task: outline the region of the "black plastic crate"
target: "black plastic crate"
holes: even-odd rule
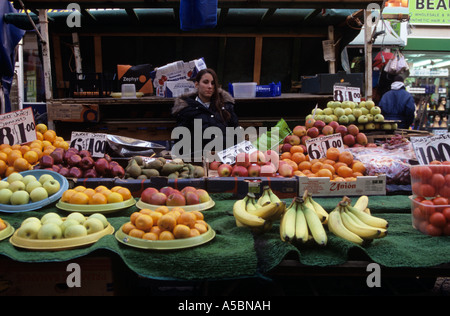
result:
[[[70,81],[69,90],[70,97],[78,98],[89,97],[107,97],[114,91],[116,83],[116,74],[98,73],[72,73],[70,77]]]

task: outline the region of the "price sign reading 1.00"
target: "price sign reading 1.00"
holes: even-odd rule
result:
[[[71,141],[70,146],[79,150],[87,150],[91,153],[93,157],[104,157],[107,142],[106,138],[106,134],[96,133],[76,132],[72,132],[71,137]]]
[[[326,156],[327,150],[332,147],[337,148],[341,151],[343,150],[343,143],[341,133],[330,135],[310,139],[306,141],[307,153],[311,159],[318,159]]]
[[[428,164],[433,161],[446,161],[450,160],[450,133],[436,136],[420,137],[410,137],[411,142],[417,158],[419,164],[424,165]]]
[[[361,100],[361,95],[360,88],[356,87],[352,87],[341,85],[334,85],[334,91],[333,96],[335,101],[343,102],[344,101],[360,102]]]
[[[0,144],[7,144],[11,145],[27,143],[37,139],[36,138],[35,124],[33,112],[31,107],[24,109],[11,112],[0,115]]]

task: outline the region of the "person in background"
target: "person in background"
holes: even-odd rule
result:
[[[398,75],[399,76],[395,76],[394,80],[391,85],[391,89],[385,93],[383,95],[378,105],[381,109],[385,119],[388,120],[398,120],[402,122],[398,123],[398,128],[405,129],[409,129],[414,121],[416,108],[414,100],[410,93],[406,91],[403,77]]]
[[[219,87],[217,76],[214,70],[208,68],[200,70],[194,80],[196,91],[191,93],[186,94],[176,98],[172,110],[172,114],[176,119],[177,122],[176,127],[186,127],[191,131],[192,141],[192,145],[194,140],[194,120],[201,119],[202,129],[202,135],[206,128],[214,126],[221,129],[223,137],[223,149],[226,149],[226,127],[239,127],[239,123],[238,118],[234,110],[235,101],[231,94]],[[212,140],[208,139],[203,139],[203,147]],[[199,137],[197,134],[195,137]]]

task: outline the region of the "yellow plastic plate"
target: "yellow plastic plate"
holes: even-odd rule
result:
[[[109,94],[111,95],[110,96],[114,98],[122,98],[122,93],[120,92],[113,92]],[[140,92],[136,92],[136,97],[143,97],[144,95],[144,93]]]
[[[136,204],[135,198],[131,198],[122,202],[105,204],[93,205],[84,205],[67,203],[60,200],[56,205],[56,207],[62,210],[73,212],[75,211],[83,214],[102,213],[104,214],[111,213],[130,207]]]
[[[20,248],[24,248],[29,250],[44,251],[55,251],[66,250],[84,247],[90,245],[94,243],[104,236],[108,235],[112,235],[114,232],[114,227],[109,224],[106,228],[101,231],[87,235],[87,236],[68,238],[64,238],[52,240],[46,240],[30,239],[22,238],[17,236],[17,231],[13,234],[9,240],[11,244],[15,246]]]
[[[5,239],[9,237],[14,233],[15,229],[6,221],[4,221],[7,226],[6,228],[0,231],[0,240],[1,240]]]
[[[155,241],[142,239],[129,236],[122,231],[122,226],[115,234],[116,239],[121,243],[129,246],[142,249],[157,250],[172,250],[183,249],[198,246],[206,243],[212,240],[215,236],[215,232],[208,224],[208,231],[198,236],[181,239],[167,240],[159,240]]]
[[[199,211],[206,210],[212,208],[215,204],[215,203],[211,198],[209,201],[202,203],[193,205],[189,205],[181,206],[185,211]],[[136,206],[140,209],[146,209],[155,210],[162,205],[156,205],[145,203],[140,198],[136,204]],[[170,209],[174,208],[176,206],[166,206]]]

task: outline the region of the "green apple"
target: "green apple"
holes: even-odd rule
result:
[[[352,114],[353,110],[349,107],[344,109],[344,114],[347,115]]]
[[[10,203],[10,199],[13,193],[10,189],[4,188],[6,189],[0,189],[0,204],[8,204]]]
[[[380,114],[381,112],[381,108],[379,106],[375,106],[370,109],[370,113],[373,115]]]
[[[350,121],[349,120],[347,115],[341,115],[338,120],[339,123],[342,124],[346,124]]]
[[[11,194],[10,203],[13,205],[21,205],[28,204],[29,202],[30,197],[28,192],[24,190],[18,190],[20,191],[13,192],[12,196]]]
[[[364,115],[359,116],[358,119],[358,123],[364,124],[368,122],[368,120],[367,116],[363,114]]]
[[[74,225],[79,225],[80,223],[74,219],[65,219],[60,226],[61,229],[64,236],[65,231],[69,226]]]
[[[30,174],[31,175],[25,175],[27,176],[23,177],[22,182],[26,185],[31,181],[38,181],[35,176]]]
[[[362,115],[366,115],[370,113],[369,110],[370,109],[368,109],[364,107],[365,108],[361,108],[362,114]]]
[[[333,114],[334,111],[333,108],[328,107],[323,110],[323,115],[329,115]]]
[[[69,219],[73,219],[77,221],[78,223],[83,224],[86,220],[86,218],[82,213],[78,212],[72,212],[67,216],[66,220]]]
[[[39,230],[37,237],[40,239],[45,240],[58,239],[62,237],[62,233],[61,229],[58,224],[52,223],[44,223]]]
[[[390,130],[392,127],[390,123],[385,123],[383,124],[382,125],[382,129],[385,130]]]
[[[369,113],[365,116],[367,116],[369,122],[373,122],[374,118],[375,117],[371,114]]]
[[[348,122],[351,123],[355,122],[356,121],[356,117],[352,114],[348,114],[350,115],[347,115],[348,119]]]
[[[344,109],[340,107],[336,107],[334,110],[334,114],[338,117],[339,117],[345,114],[345,110]]]
[[[328,124],[329,123],[333,121],[333,117],[330,115],[325,115],[324,118],[324,122]]]
[[[37,187],[31,191],[30,196],[31,201],[34,202],[40,201],[45,199],[48,198],[48,194],[44,187]]]
[[[52,223],[54,223],[58,225],[58,226],[62,225],[63,221],[62,218],[52,217],[50,218],[48,218],[45,222],[45,224]]]
[[[374,101],[370,100],[368,101],[366,101],[366,103],[365,107],[370,110],[370,109],[374,107],[375,105]]]
[[[374,121],[380,123],[384,122],[384,116],[381,114],[377,114],[375,115],[374,116]]]
[[[100,231],[104,229],[104,228],[103,224],[101,220],[97,218],[87,218],[83,225],[86,227],[88,234],[92,234]]]
[[[29,193],[31,193],[35,188],[42,187],[42,184],[37,180],[33,181],[30,181],[26,186],[25,190]]]
[[[87,218],[96,218],[101,220],[103,224],[103,226],[105,229],[108,225],[109,224],[107,219],[103,214],[99,213],[95,213],[91,215]]]
[[[77,223],[78,224],[71,225],[65,229],[64,236],[65,238],[69,238],[85,236],[88,235],[88,232],[86,227],[81,224]]]
[[[370,130],[376,129],[375,128],[375,124],[372,122],[365,124],[365,129]]]
[[[50,180],[54,180],[53,176],[49,174],[44,174],[39,177],[39,181],[42,185],[43,184],[47,181]]]
[[[58,180],[53,179],[51,180],[46,181],[43,183],[43,187],[47,190],[49,196],[50,196],[56,193],[60,190],[60,184]]]
[[[342,105],[340,101],[334,101],[334,108],[341,107],[341,105]]]
[[[0,182],[0,189],[8,188],[10,184],[9,183],[8,181],[2,180]]]
[[[327,108],[334,108],[334,101],[328,101],[327,104]]]
[[[13,192],[15,192],[21,190],[25,190],[25,185],[22,181],[18,180],[16,181],[11,182],[8,188]]]
[[[41,227],[42,226],[40,222],[33,221],[29,221],[21,225],[17,232],[17,236],[22,238],[31,239],[37,239],[39,231]]]
[[[29,222],[33,222],[41,224],[41,220],[39,218],[35,217],[30,217],[26,218],[22,223],[21,226]]]
[[[8,177],[6,181],[10,183],[14,182],[15,181],[21,181],[23,179],[23,175],[17,172],[12,172],[14,173],[11,173]]]
[[[41,217],[41,223],[44,224],[45,224],[46,221],[51,218],[56,218],[61,219],[60,215],[54,212],[49,212],[45,214]]]
[[[357,118],[362,115],[362,110],[360,108],[356,108],[352,110],[352,114]]]
[[[365,101],[361,101],[359,104],[360,109],[361,108],[365,108],[366,106],[366,102]]]

